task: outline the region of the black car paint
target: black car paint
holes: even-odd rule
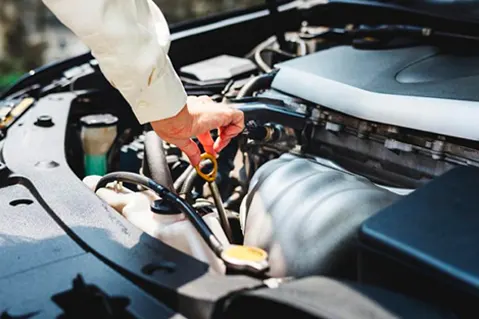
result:
[[[75,66],[87,63],[92,59],[91,53],[32,71],[1,96],[4,100],[20,92],[31,93],[40,100],[8,131],[2,152],[2,158],[8,171],[1,179],[0,188],[12,201],[29,199],[33,204],[37,214],[44,214],[45,222],[57,224],[62,230],[64,239],[70,243],[76,253],[58,259],[55,250],[58,246],[46,238],[35,243],[34,248],[23,245],[13,246],[8,258],[24,258],[27,253],[35,251],[47,258],[40,263],[34,258],[26,258],[19,271],[24,274],[50,268],[67,259],[88,256],[93,266],[87,262],[77,269],[91,279],[102,274],[97,269],[101,263],[146,292],[144,299],[152,296],[156,299],[158,311],[165,311],[164,304],[188,317],[205,318],[220,314],[224,304],[236,293],[264,286],[262,282],[244,276],[221,277],[208,273],[208,266],[148,236],[127,222],[86,188],[68,165],[65,156],[65,135],[69,116],[82,96],[77,96],[61,85],[54,90],[55,94],[42,95],[41,91],[43,87],[62,77],[63,72]],[[174,39],[170,53],[176,67],[216,55],[225,53],[242,55],[255,45],[273,34],[274,26],[269,16],[246,13],[246,18],[237,23],[230,23],[226,20],[203,20],[205,25],[183,25],[176,30],[183,35]],[[356,9],[385,11],[390,10],[384,6],[372,9],[362,4],[343,1],[333,1],[312,11],[313,15],[305,15],[313,21],[317,19],[333,23],[342,22],[339,18],[347,20],[361,14]],[[11,205],[6,202],[2,204],[3,223],[11,223],[13,227],[23,228],[14,217],[22,205]],[[296,27],[304,12],[292,9],[280,12],[285,29]],[[16,299],[21,300],[24,294],[23,290],[11,289],[10,300],[1,300],[0,305],[8,308],[13,304],[27,311],[42,311],[42,309],[30,309],[28,302],[20,304],[9,302]],[[54,123],[53,127],[39,127],[34,125],[37,116],[50,115]],[[83,82],[86,87],[93,78],[106,87],[110,86],[102,76],[96,73]],[[0,275],[2,281],[21,274],[14,271]],[[65,288],[73,278],[66,276],[61,285]],[[415,15],[399,15],[399,21],[404,21]],[[25,228],[24,236],[32,236],[31,228]],[[18,197],[17,187],[23,187],[23,195]],[[42,225],[36,225],[37,234],[41,234]],[[53,281],[44,283],[46,292],[49,284],[56,285]],[[51,296],[45,296],[46,304]],[[111,289],[108,294],[116,294]],[[204,28],[210,23],[214,26]],[[430,21],[442,21],[435,18]]]

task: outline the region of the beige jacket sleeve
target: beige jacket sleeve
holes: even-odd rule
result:
[[[153,1],[149,0],[42,0],[45,4],[57,17],[64,24],[82,40],[91,50],[105,76],[115,88],[117,88],[131,106],[136,116],[141,124],[171,117],[177,114],[186,103],[186,94],[183,86],[171,63],[168,54],[170,43],[170,35],[168,25],[162,13]]]

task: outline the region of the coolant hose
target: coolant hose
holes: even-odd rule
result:
[[[275,76],[276,76],[277,71],[272,72],[260,75],[256,77],[255,77],[246,83],[239,92],[237,96],[238,100],[245,97],[252,96],[253,93],[257,91],[266,89],[270,88]]]
[[[95,189],[95,193],[101,188],[105,187],[110,183],[120,181],[143,186],[155,192],[163,199],[184,213],[214,253],[220,258],[224,248],[216,236],[195,209],[187,202],[164,186],[155,182],[151,179],[141,175],[129,172],[115,172],[103,176],[98,183]]]
[[[197,172],[196,170],[192,170],[187,177],[181,189],[180,194],[190,194],[193,189],[195,180],[198,176]]]
[[[165,151],[163,146],[163,142],[161,138],[157,135],[155,131],[150,131],[145,134],[144,150],[143,167],[143,173],[145,176],[150,178],[157,183],[163,185],[171,191],[175,191],[171,174],[170,170],[167,163]]]
[[[267,101],[272,99],[253,97],[252,96],[254,92],[270,88],[273,81],[276,75],[277,71],[272,72],[257,76],[245,84],[238,94],[235,99],[229,100],[229,103],[244,113],[246,123],[251,120],[258,121],[266,123],[271,122],[279,124],[296,129],[303,129],[307,123],[307,116],[289,109],[286,107],[278,105],[278,101]]]
[[[181,188],[184,183],[187,179],[189,175],[190,175],[192,171],[196,171],[194,167],[190,165],[176,180],[174,183],[174,188],[177,193],[181,191]]]

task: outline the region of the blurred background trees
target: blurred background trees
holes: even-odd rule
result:
[[[244,8],[263,3],[266,2],[263,0],[153,0],[162,10],[170,23],[178,22],[221,12],[229,11],[235,9]]]
[[[51,62],[80,54],[88,50],[73,34],[62,25],[44,5],[41,0],[0,0],[0,91],[5,87],[13,83],[18,77],[32,69]],[[163,11],[169,23],[175,23],[217,13],[243,8],[263,3],[265,0],[153,0]]]
[[[29,1],[7,0],[0,0],[0,87],[8,84],[26,71],[36,67],[43,62],[43,54],[47,45],[46,41],[40,41],[29,36],[29,30],[28,25],[24,20],[23,12],[26,12],[25,8]],[[38,13],[38,19],[45,11],[44,7]],[[37,21],[32,21],[32,23],[37,23]]]

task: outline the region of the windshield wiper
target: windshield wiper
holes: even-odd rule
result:
[[[374,38],[381,39],[399,37],[421,38],[425,39],[446,40],[451,40],[469,42],[479,42],[479,37],[470,35],[441,31],[426,27],[405,25],[391,25],[369,26],[362,25],[357,28],[351,29],[332,28],[324,30],[318,33],[304,33],[299,36],[304,39],[326,38],[343,43],[351,42],[356,39],[367,38]]]
[[[471,41],[479,41],[479,37],[455,33],[441,31],[430,28],[424,27],[404,25],[380,25],[382,26],[370,27],[362,27],[357,29],[349,30],[345,32],[354,37],[368,37],[395,36],[414,36],[432,38],[440,38]]]

